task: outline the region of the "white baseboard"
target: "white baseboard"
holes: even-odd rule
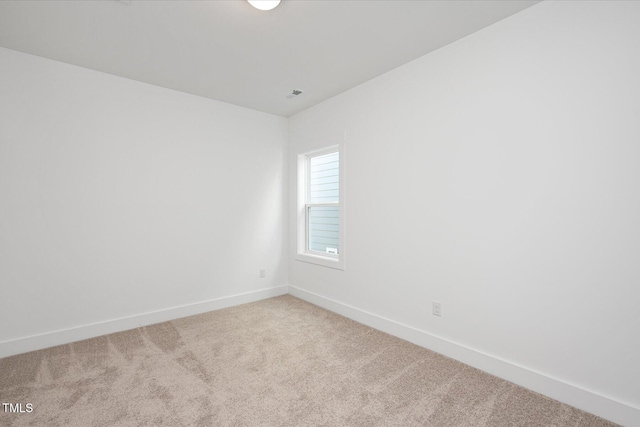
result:
[[[289,294],[306,301],[376,329],[426,348],[526,388],[577,408],[625,426],[640,426],[640,408],[602,395],[595,392],[522,366],[517,364],[440,337],[357,308],[290,285]]]
[[[287,294],[289,288],[285,285],[223,297],[205,301],[141,314],[102,322],[84,325],[78,327],[50,332],[12,340],[0,342],[0,358],[73,342],[95,337],[111,333],[118,332],[198,314]]]

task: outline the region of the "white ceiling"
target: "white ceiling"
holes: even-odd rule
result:
[[[111,0],[107,1],[0,1],[0,46],[164,87],[287,117],[313,105],[529,7],[538,1],[503,0],[439,1],[368,0],[343,1],[331,0],[283,0],[280,6],[269,12],[256,10],[243,0],[211,1],[168,1]],[[302,94],[292,100],[285,97],[294,89],[303,90]]]

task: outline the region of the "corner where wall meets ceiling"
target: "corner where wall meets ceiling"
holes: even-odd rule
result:
[[[151,84],[287,117],[527,8],[538,1],[398,1],[388,2],[366,1],[349,2],[305,1],[284,1],[272,11],[259,11],[244,1],[179,2],[120,0],[101,2],[0,1],[0,46]],[[305,92],[300,96],[288,97],[293,88]]]

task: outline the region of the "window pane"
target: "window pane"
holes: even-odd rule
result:
[[[339,233],[339,210],[338,206],[333,207],[324,207],[310,206],[308,209],[308,227],[309,231],[308,248],[310,250],[330,254],[338,254]]]
[[[308,199],[308,203],[330,203],[339,201],[339,152],[327,154],[310,158],[309,181],[310,185]]]

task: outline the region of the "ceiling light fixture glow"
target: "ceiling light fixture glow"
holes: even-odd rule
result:
[[[262,10],[271,10],[278,6],[279,5],[281,0],[247,0],[251,5],[257,9]]]

